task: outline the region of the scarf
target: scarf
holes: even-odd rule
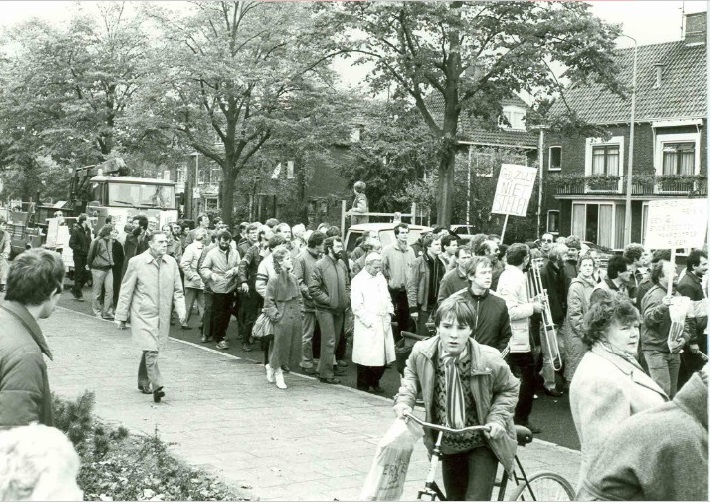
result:
[[[446,389],[446,425],[451,428],[459,429],[465,427],[466,423],[465,401],[463,388],[457,365],[458,360],[458,356],[454,356],[444,353],[442,357],[444,362],[444,366]]]

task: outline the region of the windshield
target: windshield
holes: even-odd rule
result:
[[[109,182],[108,206],[123,207],[148,208],[175,209],[175,190],[174,186],[164,185],[117,182]]]

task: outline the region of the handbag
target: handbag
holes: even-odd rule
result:
[[[270,318],[265,315],[267,314],[261,313],[256,320],[253,327],[252,331],[252,335],[255,339],[259,339],[270,336],[274,335],[274,325]]]

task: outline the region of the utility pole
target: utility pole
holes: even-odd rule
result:
[[[631,109],[629,141],[628,163],[626,179],[625,210],[624,239],[624,245],[631,243],[631,217],[632,219],[631,205],[633,166],[635,122],[637,77],[637,65],[638,47],[636,39],[627,35],[620,36],[628,38],[634,42],[634,57],[632,83],[632,90]]]

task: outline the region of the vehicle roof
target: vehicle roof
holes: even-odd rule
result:
[[[173,186],[177,183],[171,180],[151,178],[129,177],[96,176],[89,179],[93,182],[98,182],[111,181],[115,182],[138,183],[148,184],[155,185],[168,185]]]
[[[366,232],[367,231],[372,231],[393,230],[397,224],[393,223],[366,223],[364,224],[359,224],[350,226],[349,230],[356,231]],[[433,230],[433,228],[425,226],[407,223],[408,227],[411,229],[419,231],[429,231]]]

